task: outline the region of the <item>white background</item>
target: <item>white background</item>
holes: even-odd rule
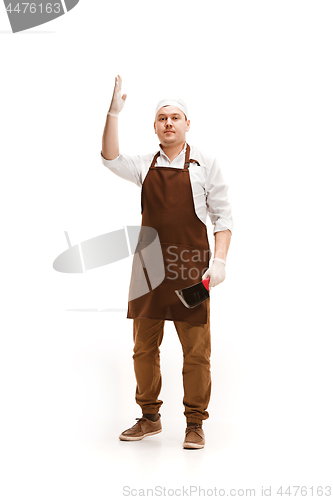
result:
[[[48,24],[13,35],[4,8],[0,8],[1,78],[1,212],[2,216],[1,275],[1,422],[4,499],[99,499],[123,498],[123,487],[140,488],[195,486],[206,488],[256,488],[257,498],[263,486],[272,486],[272,498],[281,498],[274,493],[279,486],[303,485],[307,487],[332,484],[332,87],[333,7],[331,2],[287,1],[101,1],[81,1],[75,9]],[[140,224],[140,189],[110,173],[100,162],[101,139],[115,76],[120,73],[129,99],[120,118],[121,151],[131,154],[154,152],[158,144],[152,128],[156,101],[166,96],[182,97],[189,104],[191,124],[187,142],[218,156],[232,203],[235,226],[228,257],[226,281],[211,292],[212,324],[212,396],[205,428],[207,445],[203,451],[182,450],[185,425],[182,402],[182,352],[173,324],[167,321],[162,349],[162,434],[137,443],[122,443],[117,439],[121,431],[131,426],[141,413],[134,400],[135,382],[132,364],[132,321],[125,319],[131,259],[80,275],[62,274],[53,270],[53,260],[68,246],[63,232],[67,230],[72,244],[129,225]],[[119,308],[120,312],[75,312],[68,309]],[[212,226],[207,225],[212,246]]]

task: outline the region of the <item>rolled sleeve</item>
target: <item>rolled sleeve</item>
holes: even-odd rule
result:
[[[120,154],[116,159],[110,160],[105,159],[101,152],[101,157],[103,165],[118,176],[124,179],[134,183],[140,187],[142,186],[142,174],[140,156],[132,156]]]
[[[206,198],[207,212],[214,227],[213,232],[214,234],[219,231],[228,230],[233,231],[233,222],[231,206],[228,199],[228,191],[229,187],[225,182],[220,168],[216,159],[215,158],[208,173],[206,183]]]

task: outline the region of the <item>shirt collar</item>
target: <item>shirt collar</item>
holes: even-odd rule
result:
[[[166,159],[170,161],[168,157],[163,150],[160,144],[159,146],[159,150],[160,154],[164,156]],[[185,141],[185,145],[183,149],[176,158],[179,158],[181,155],[185,155],[186,150],[186,146],[187,144]]]

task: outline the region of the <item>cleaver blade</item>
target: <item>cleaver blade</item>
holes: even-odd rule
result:
[[[209,278],[208,278],[196,284],[181,290],[175,290],[175,292],[181,301],[187,308],[191,308],[195,307],[204,301],[209,297]]]

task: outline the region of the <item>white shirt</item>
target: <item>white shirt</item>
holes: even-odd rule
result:
[[[219,231],[228,230],[233,231],[233,221],[231,207],[227,197],[228,187],[223,178],[222,173],[216,158],[202,153],[195,147],[191,145],[190,158],[198,161],[200,165],[190,162],[189,172],[196,215],[206,225],[207,212],[213,225],[213,234]],[[101,155],[102,162],[109,170],[122,178],[132,182],[141,187],[150,167],[152,160],[156,153],[151,154],[132,156],[121,154],[114,160],[107,160]],[[184,169],[185,153],[185,147],[177,157],[171,162],[163,150],[159,146],[160,155],[157,159],[155,166],[162,166]]]

